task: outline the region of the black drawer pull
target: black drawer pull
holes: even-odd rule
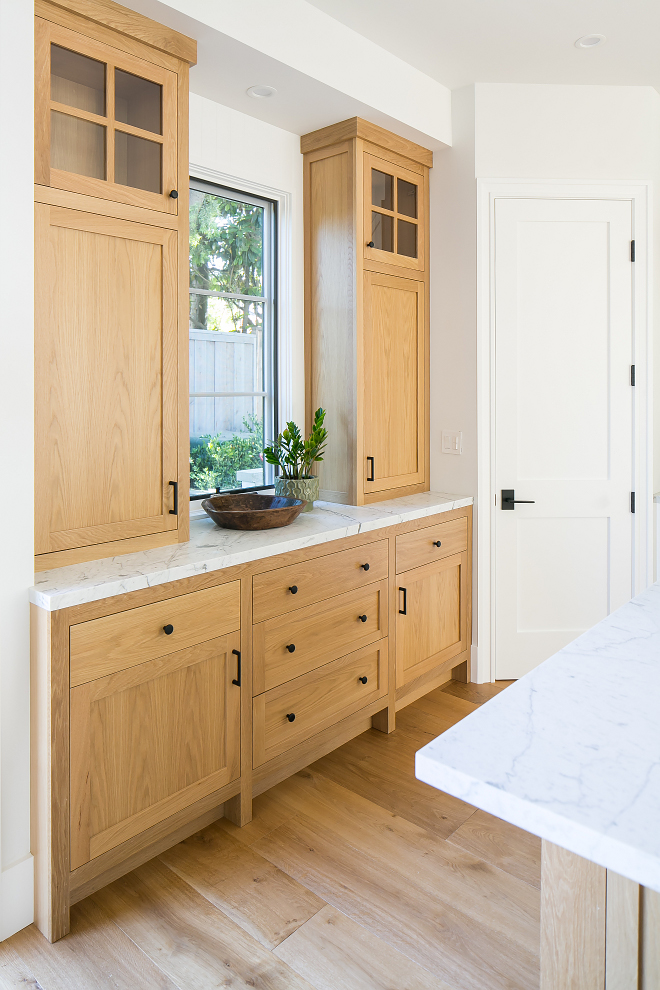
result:
[[[295,713],[288,713],[290,714],[286,714],[286,716],[287,720],[291,723],[295,721],[296,715],[295,717]]]
[[[364,623],[366,622],[368,617],[366,616],[368,615],[364,614],[358,616],[359,621],[363,622]]]
[[[362,569],[366,570],[364,571],[369,571],[370,567],[369,563],[364,563],[366,564],[360,565]]]
[[[366,458],[367,462],[370,462],[370,473],[366,476],[366,481],[371,482],[375,481],[375,461],[373,456],[367,456]]]
[[[298,591],[298,586],[294,585],[288,588],[291,594],[295,595]]]
[[[375,245],[373,240],[371,240],[367,242],[366,246],[369,248],[373,248]]]
[[[363,684],[365,684],[369,681],[368,680],[367,676],[361,676],[357,679]]]
[[[170,191],[170,198],[174,199],[178,199],[178,191],[174,189]]]
[[[163,626],[163,630],[166,635],[170,635],[174,632],[174,628],[172,624],[165,624],[167,625]]]
[[[296,646],[295,648],[295,644],[289,644],[284,648],[290,653],[291,653],[295,652]]]
[[[173,508],[169,510],[169,514],[178,515],[178,481],[170,481],[169,484],[173,489]]]
[[[442,545],[440,540],[433,542],[433,545],[439,548]]]
[[[241,687],[241,653],[238,649],[233,649],[231,653],[237,657],[237,678],[232,680],[232,684]]]
[[[407,589],[401,586],[398,591],[403,593],[403,608],[399,608],[399,614],[406,615],[407,613]]]

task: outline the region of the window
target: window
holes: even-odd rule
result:
[[[263,447],[276,435],[276,320],[274,290],[275,280],[275,204],[270,201],[192,179],[190,193],[190,483],[192,500],[214,492],[264,488],[273,485],[273,468],[264,462]]]

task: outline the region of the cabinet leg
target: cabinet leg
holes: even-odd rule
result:
[[[231,822],[240,827],[248,824],[252,819],[252,801],[251,796],[241,793],[225,802],[224,807],[224,816]]]
[[[372,716],[372,728],[385,733],[390,733],[394,731],[395,727],[395,710],[393,705],[391,705]]]

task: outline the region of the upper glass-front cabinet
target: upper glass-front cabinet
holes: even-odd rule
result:
[[[394,266],[424,270],[424,248],[425,232],[423,227],[424,207],[423,199],[424,193],[423,176],[365,153],[364,169],[365,185],[364,193],[365,211],[365,258],[386,262]]]
[[[47,66],[37,65],[36,101],[38,122],[42,124],[41,133],[37,130],[37,182],[106,199],[173,213],[177,213],[176,73],[81,36],[62,27],[38,20],[39,50],[46,58]]]

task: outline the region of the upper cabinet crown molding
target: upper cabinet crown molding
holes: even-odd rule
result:
[[[182,34],[111,0],[69,0],[65,3],[59,3],[55,0],[37,0],[35,11],[36,15],[48,18],[49,8],[66,12],[73,12],[90,21],[104,26],[119,34],[132,38],[159,51],[187,62],[191,67],[197,63],[197,41]]]
[[[356,138],[366,141],[386,150],[403,156],[428,168],[433,167],[433,152],[411,141],[359,117],[354,117],[301,136],[301,150],[303,154]]]

